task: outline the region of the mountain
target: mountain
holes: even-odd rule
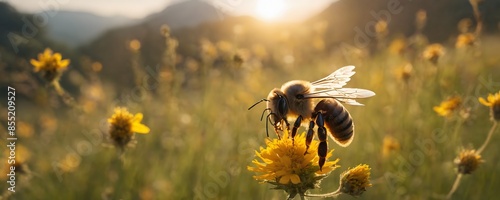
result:
[[[186,27],[193,27],[200,24],[204,22],[208,22],[220,20],[224,18],[224,14],[218,10],[212,5],[202,1],[194,0],[190,0],[168,6],[165,9],[158,13],[153,14],[145,18],[144,22],[151,26],[155,26],[159,27],[164,24],[168,24],[170,28],[175,29]]]
[[[18,96],[33,99],[39,86],[44,81],[35,81],[39,76],[33,73],[33,68],[29,62],[31,58],[36,58],[38,54],[48,47],[57,52],[60,52],[64,57],[72,60],[77,60],[78,56],[72,51],[48,38],[46,32],[45,27],[37,22],[35,16],[18,12],[15,8],[4,2],[0,2],[0,86],[4,87],[8,86],[15,87]],[[75,68],[79,67],[77,62],[71,62],[70,67]],[[67,83],[67,77],[63,76],[61,82]],[[68,91],[74,89],[74,87],[66,87]],[[6,94],[0,94],[1,97]]]
[[[50,18],[47,27],[47,34],[52,39],[66,44],[71,47],[75,47],[89,42],[108,30],[122,26],[134,24],[138,22],[138,20],[121,16],[105,17],[84,12],[62,11],[57,11],[54,16]]]
[[[386,19],[388,22],[388,29],[391,35],[401,34],[408,36],[415,33],[415,16],[418,10],[425,10],[427,13],[427,22],[423,32],[431,41],[440,42],[447,40],[451,36],[458,34],[457,25],[460,20],[467,18],[474,20],[472,8],[468,0],[410,0],[406,1],[382,0],[340,0],[333,3],[327,8],[315,16],[311,17],[306,23],[312,23],[327,20],[329,27],[326,34],[330,36],[327,42],[330,46],[342,41],[345,41],[353,43],[362,37],[370,41],[374,41],[373,26],[380,19]],[[484,30],[486,33],[498,30],[498,24],[500,21],[500,16],[497,11],[500,10],[500,0],[487,0],[480,3],[479,8],[483,16],[484,22]]]
[[[191,39],[186,39],[192,42],[191,35],[183,33],[177,34],[181,29],[192,29],[204,23],[217,22],[225,17],[214,6],[202,1],[184,1],[169,6],[161,12],[148,16],[140,23],[134,25],[116,28],[108,31],[87,45],[80,47],[81,51],[103,64],[102,77],[116,77],[116,70],[127,70],[131,69],[131,65],[130,60],[123,58],[130,58],[130,52],[127,45],[129,40],[138,39],[141,43],[141,51],[143,51],[143,59],[146,65],[155,66],[160,62],[160,56],[164,49],[164,40],[160,34],[160,27],[165,24],[169,26],[175,37],[182,35]],[[132,78],[132,74],[128,73],[113,80],[116,84],[125,87],[130,86]],[[194,37],[197,38],[201,37],[201,34]],[[198,41],[196,38],[196,45]]]

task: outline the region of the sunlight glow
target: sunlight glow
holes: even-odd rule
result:
[[[258,17],[268,21],[276,20],[281,17],[283,16],[284,12],[286,9],[286,5],[284,0],[258,0],[256,9],[256,13]]]

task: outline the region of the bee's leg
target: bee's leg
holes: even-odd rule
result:
[[[287,131],[290,132],[290,125],[286,118],[284,118],[283,121],[284,121],[287,128]]]
[[[324,126],[324,121],[323,117],[321,113],[318,113],[316,120],[316,124],[318,125],[318,138],[320,142],[318,148],[319,164],[318,162],[320,169],[321,172],[322,167],[326,161],[326,157],[328,149],[327,144],[327,134],[326,129]]]
[[[299,115],[296,120],[293,127],[291,135],[293,144],[294,142],[294,138],[297,132],[297,131],[301,124],[302,119],[303,119],[301,115]]]
[[[308,153],[307,152],[314,136],[314,125],[315,125],[314,121],[310,121],[310,122],[308,130],[306,137],[306,150],[304,154],[304,155]]]

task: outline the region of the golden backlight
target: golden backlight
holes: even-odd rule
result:
[[[279,18],[283,17],[284,12],[286,9],[286,4],[284,0],[258,0],[256,8],[256,13],[259,18],[270,21],[274,21],[279,19]]]

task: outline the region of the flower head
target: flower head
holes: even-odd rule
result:
[[[328,161],[323,166],[321,172],[318,164],[319,158],[317,154],[318,142],[313,140],[307,153],[305,155],[306,147],[305,134],[300,134],[296,136],[294,141],[288,137],[288,133],[286,130],[284,136],[280,139],[266,140],[266,148],[261,147],[256,154],[258,158],[253,160],[254,167],[250,166],[247,167],[248,170],[258,173],[254,178],[261,181],[276,185],[276,189],[282,189],[286,191],[293,197],[298,193],[303,195],[308,189],[317,188],[321,179],[325,177],[338,166],[337,164],[338,160]],[[326,157],[327,160],[332,154],[331,150]]]
[[[490,107],[490,114],[493,120],[500,121],[500,90],[498,93],[494,94],[489,94],[486,101],[485,99],[481,97],[479,98],[479,102],[484,105]]]
[[[401,80],[405,82],[406,84],[409,81],[412,75],[413,67],[411,63],[408,63],[402,67],[396,69],[395,72],[396,77]]]
[[[383,37],[387,35],[388,33],[387,26],[388,28],[388,23],[384,20],[379,20],[375,25],[375,32],[377,33],[378,37]]]
[[[461,103],[461,101],[460,97],[451,97],[444,101],[438,106],[436,106],[433,108],[436,113],[441,116],[445,117],[449,117],[455,109],[456,111],[457,109]]]
[[[432,44],[426,47],[422,54],[423,58],[430,61],[434,64],[436,64],[439,58],[444,55],[444,48],[441,44],[435,43],[436,44]]]
[[[396,55],[401,55],[405,52],[407,45],[406,41],[403,39],[395,39],[390,43],[389,48],[389,52]]]
[[[391,136],[385,136],[383,140],[383,142],[382,153],[383,157],[388,157],[392,152],[400,150],[400,145],[399,141],[395,138]]]
[[[461,48],[465,47],[472,46],[475,44],[475,36],[471,33],[462,33],[464,34],[460,34],[457,39],[456,44],[455,43],[456,48]]]
[[[62,71],[66,69],[70,62],[70,61],[71,60],[67,59],[62,60],[62,57],[60,53],[53,53],[51,49],[47,48],[43,53],[38,54],[38,60],[33,59],[32,58],[30,62],[34,67],[34,71],[37,72],[41,71],[44,73],[43,76],[47,81],[51,82],[58,79],[62,72]]]
[[[7,174],[11,171],[11,167],[14,167],[15,174],[19,174],[26,175],[30,174],[30,170],[27,164],[30,159],[31,155],[30,151],[24,146],[20,145],[17,145],[15,151],[15,158],[11,161],[3,163],[6,165],[0,165],[0,173],[5,174],[0,177],[0,180],[3,180],[8,177],[4,175],[6,174]],[[6,151],[4,155],[10,155],[11,151]],[[8,159],[6,158],[5,158],[6,161]],[[3,157],[1,158],[4,159]]]
[[[110,124],[110,128],[109,133],[110,137],[116,145],[122,149],[133,139],[134,133],[146,134],[150,132],[150,129],[145,125],[140,123],[143,117],[143,113],[138,113],[133,115],[125,108],[117,107],[119,108],[115,108],[114,113],[108,120]]]
[[[455,160],[455,163],[457,166],[458,173],[463,174],[470,174],[478,168],[479,164],[480,164],[485,161],[482,160],[480,155],[474,150],[469,150],[463,149]]]
[[[361,164],[353,168],[346,171],[341,174],[339,191],[343,193],[348,194],[354,196],[358,196],[362,194],[366,189],[367,187],[371,187],[372,185],[370,182],[370,170],[371,170],[369,166],[365,164]]]

